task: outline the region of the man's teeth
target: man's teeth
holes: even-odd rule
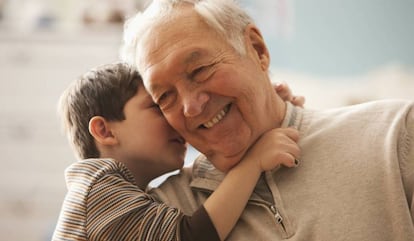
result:
[[[227,112],[226,111],[227,108],[224,109],[220,111],[218,115],[216,116],[211,120],[205,123],[204,122],[204,127],[206,128],[210,128],[214,126],[216,124],[222,119],[223,119]]]

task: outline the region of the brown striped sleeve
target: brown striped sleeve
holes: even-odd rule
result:
[[[133,176],[123,164],[112,160],[102,160],[90,159],[73,164],[66,172],[66,178],[69,190],[65,198],[56,228],[52,240],[74,240],[78,241],[95,240],[143,240],[179,241],[202,240],[200,237],[210,241],[218,240],[218,235],[208,215],[203,207],[191,217],[183,216],[182,212],[156,200],[150,195],[139,189],[135,184]],[[215,237],[211,239],[207,237]]]
[[[88,233],[89,240],[179,240],[179,234],[178,229],[182,214],[176,209],[155,201],[152,197],[138,189],[119,175],[106,175],[93,186],[88,197],[86,229]]]
[[[52,241],[65,240],[65,241],[74,240],[78,241],[89,240],[155,240],[178,241],[180,237],[179,230],[182,214],[179,210],[158,202],[137,187],[134,182],[133,177],[123,164],[112,160],[103,160],[89,159],[72,164],[65,172],[68,189],[54,233]]]

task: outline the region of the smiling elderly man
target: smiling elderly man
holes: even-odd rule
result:
[[[414,164],[414,116],[413,103],[400,100],[381,101],[330,110],[318,111],[302,109],[285,102],[273,91],[269,74],[270,56],[262,35],[253,21],[233,0],[185,0],[155,0],[143,13],[139,13],[127,22],[124,36],[125,42],[123,48],[124,59],[135,64],[143,77],[145,86],[172,126],[192,145],[204,154],[196,160],[194,166],[169,179],[158,189],[153,190],[161,200],[181,208],[188,213],[193,212],[218,185],[227,171],[236,164],[260,135],[273,128],[293,126],[299,130],[302,155],[300,167],[294,169],[280,168],[262,176],[241,218],[227,240],[377,240],[414,240],[413,212]]]

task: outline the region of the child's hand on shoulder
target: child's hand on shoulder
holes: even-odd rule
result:
[[[287,83],[283,82],[281,82],[273,85],[274,88],[276,92],[282,99],[282,100],[290,102],[294,105],[296,106],[303,107],[305,102],[305,97],[303,96],[299,96],[293,95],[291,90]]]

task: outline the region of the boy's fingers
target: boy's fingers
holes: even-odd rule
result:
[[[287,167],[296,167],[298,166],[300,161],[296,158],[295,157],[295,156],[290,153],[285,152],[284,157],[281,162],[281,164]]]
[[[291,102],[293,105],[303,107],[305,102],[305,97],[303,96],[293,96]]]
[[[275,84],[274,83],[274,88],[277,93],[282,99],[282,100],[291,102],[293,105],[303,107],[305,102],[305,97],[303,96],[297,96],[293,95],[292,90],[291,90],[286,82],[280,82]]]
[[[286,83],[282,82],[283,83],[277,83],[274,87],[275,90],[280,97],[285,101],[291,101],[293,96],[291,91],[290,89]]]
[[[299,139],[299,131],[297,129],[290,127],[286,128],[279,128],[279,131],[283,132],[284,134],[295,142],[297,142]]]

